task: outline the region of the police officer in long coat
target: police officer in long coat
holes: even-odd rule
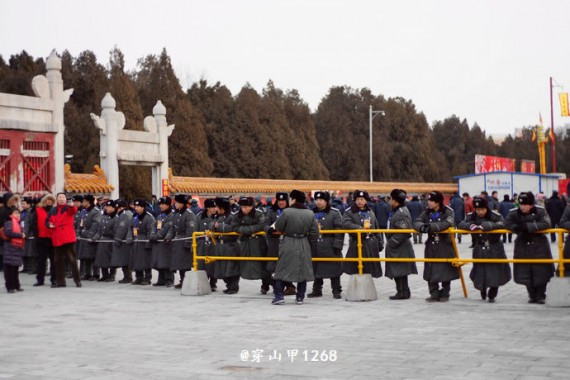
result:
[[[454,213],[451,208],[443,204],[443,193],[436,191],[432,191],[428,196],[428,207],[414,222],[414,229],[422,233],[428,233],[428,238],[425,244],[425,258],[454,258],[455,254],[450,235],[445,233],[438,234],[438,232],[446,230],[454,226]],[[432,263],[426,262],[424,266],[423,279],[428,282],[430,296],[425,300],[429,302],[448,302],[450,294],[450,287],[451,281],[459,278],[459,269],[455,267],[450,263]]]
[[[236,213],[232,219],[232,230],[240,234],[239,239],[240,256],[245,257],[265,257],[267,254],[267,245],[264,236],[256,235],[255,234],[264,230],[264,216],[262,212],[254,208],[254,199],[251,197],[241,197],[238,203],[241,209]],[[271,275],[266,269],[265,263],[260,261],[241,261],[240,270],[240,274],[241,278],[249,280],[262,280],[261,294],[266,294],[270,287]]]
[[[292,203],[290,207],[284,210],[282,214],[275,224],[275,230],[283,233],[283,239],[279,247],[279,259],[277,263],[274,276],[275,282],[275,297],[271,303],[275,305],[284,303],[283,290],[283,281],[297,282],[296,304],[302,304],[305,296],[307,281],[313,281],[314,277],[311,256],[315,246],[318,233],[317,221],[313,212],[304,205],[306,195],[302,192],[294,189],[290,194],[290,198]]]
[[[127,240],[127,244],[131,243],[133,247],[130,262],[130,267],[135,273],[135,281],[132,282],[133,285],[150,285],[152,278],[152,245],[149,240],[152,232],[155,221],[154,215],[146,211],[147,202],[143,199],[138,199],[134,201],[135,214],[132,220],[131,227]]]
[[[347,209],[343,215],[342,224],[343,229],[349,229],[353,230],[358,229],[379,229],[378,222],[374,213],[368,205],[369,197],[368,192],[361,190],[356,190],[353,194],[353,204]],[[362,242],[362,258],[379,258],[384,246],[383,236],[379,233],[367,233],[361,234]],[[370,273],[374,279],[382,276],[382,268],[379,262],[363,262],[363,273]],[[348,258],[354,258],[358,257],[357,239],[357,234],[350,234],[350,238],[349,247],[346,256]],[[343,262],[343,272],[349,274],[358,274],[358,262]]]
[[[313,262],[314,279],[312,292],[307,295],[308,298],[321,297],[324,279],[329,278],[331,282],[332,293],[335,299],[341,299],[341,295],[342,289],[340,279],[342,272],[342,262]],[[331,207],[330,200],[330,194],[326,191],[316,191],[314,197],[316,206],[312,209],[317,223],[319,232],[322,230],[329,230],[342,229],[342,216],[339,210]],[[344,234],[319,234],[316,241],[316,248],[313,253],[313,257],[324,258],[343,258],[342,251],[344,240]]]
[[[412,296],[408,283],[408,275],[418,273],[415,262],[386,262],[386,276],[394,280],[396,284],[396,294],[388,298],[392,300],[399,300],[408,299]],[[412,229],[412,219],[409,210],[405,204],[407,197],[407,193],[401,189],[393,189],[390,194],[391,211],[389,214],[387,226],[390,229]],[[411,237],[411,233],[395,233],[391,234],[386,234],[386,258],[415,258]]]
[[[489,302],[493,303],[497,296],[499,287],[509,282],[511,278],[511,270],[509,264],[500,264],[474,263],[470,275],[476,289],[480,291],[483,301],[488,297]],[[461,229],[475,231],[489,231],[505,228],[503,217],[498,211],[490,210],[486,199],[476,196],[473,200],[475,211],[468,213],[465,219],[459,223],[458,228]],[[499,234],[472,234],[473,239],[473,259],[507,259],[503,243]]]
[[[97,248],[97,244],[94,238],[99,230],[102,215],[100,211],[95,205],[95,199],[93,195],[87,194],[83,200],[83,205],[84,209],[81,214],[79,222],[79,235],[80,239],[78,257],[81,262],[83,276],[82,280],[95,280],[99,277],[97,268],[94,268],[94,264]]]
[[[235,294],[239,292],[240,269],[240,261],[227,261],[217,261],[214,270],[214,278],[221,279],[226,283],[226,288],[223,292],[226,294]],[[225,233],[232,232],[232,218],[234,217],[231,212],[231,206],[228,198],[216,198],[217,211],[215,220],[213,221],[210,229],[215,232]],[[230,236],[216,236],[216,245],[212,247],[212,256],[239,256],[238,240],[236,236],[228,235]]]
[[[171,269],[172,259],[172,251],[173,249],[172,240],[175,234],[173,225],[174,219],[174,214],[172,211],[172,199],[168,196],[159,198],[158,205],[160,211],[156,218],[150,238],[153,243],[152,254],[152,267],[158,271],[158,280],[152,286],[159,286],[174,287],[174,273]]]
[[[98,281],[112,282],[115,280],[114,275],[110,273],[112,252],[113,248],[113,242],[115,234],[115,228],[117,219],[116,214],[117,206],[113,200],[110,200],[105,203],[104,208],[105,212],[102,217],[98,232],[94,238],[97,242],[97,250],[95,262],[95,266],[101,268],[102,277]]]
[[[180,289],[182,285],[185,276],[185,272],[191,269],[193,262],[192,241],[191,237],[196,228],[196,216],[188,207],[188,197],[183,194],[176,194],[174,206],[175,208],[173,225],[174,235],[171,269],[174,272],[179,270],[180,279],[180,283],[174,286],[176,289]]]
[[[26,236],[23,255],[24,267],[24,271],[30,274],[36,273],[36,260],[37,256],[36,243],[37,229],[33,222],[36,205],[40,200],[29,198],[28,200],[30,207],[25,214],[22,212],[21,222],[22,230]]]
[[[214,199],[206,199],[204,203],[204,208],[197,214],[196,231],[201,232],[209,231],[216,215],[217,207]],[[205,265],[207,264],[202,260],[198,262],[199,270],[206,270],[209,279],[211,290],[216,292],[217,286],[217,281],[214,275],[214,271],[216,262]],[[209,256],[212,252],[212,242],[209,236],[201,236],[198,241],[197,252],[199,256]]]
[[[519,208],[510,210],[505,223],[506,228],[517,234],[515,241],[514,254],[514,259],[552,259],[550,245],[546,236],[534,232],[550,228],[551,222],[549,217],[544,208],[534,204],[534,195],[530,192],[524,192],[519,195]],[[527,287],[529,298],[529,303],[545,304],[546,292],[547,284],[554,275],[554,264],[514,264],[514,281]]]
[[[117,199],[115,202],[117,209],[117,218],[114,231],[113,243],[111,259],[111,266],[114,268],[121,268],[123,273],[123,279],[118,282],[123,284],[132,282],[132,270],[129,268],[132,246],[126,243],[127,238],[132,230],[132,223],[133,215],[132,211],[128,208],[128,204],[126,200]]]
[[[278,257],[279,247],[281,240],[281,233],[275,231],[273,226],[274,224],[282,213],[288,206],[289,201],[289,197],[288,193],[282,192],[277,192],[276,195],[274,204],[269,207],[265,217],[265,224],[264,231],[266,232],[267,252],[268,257]],[[294,284],[290,282],[284,282],[285,287],[284,294],[285,296],[290,295],[296,295],[296,288]],[[266,264],[266,268],[268,272],[273,273],[275,272],[276,261],[268,261]],[[271,280],[273,286],[274,282],[275,281]]]

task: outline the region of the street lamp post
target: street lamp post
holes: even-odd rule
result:
[[[369,109],[369,156],[370,164],[369,162],[370,174],[370,182],[373,182],[373,154],[372,125],[373,119],[378,115],[385,115],[385,111],[374,111],[371,104],[370,104]]]

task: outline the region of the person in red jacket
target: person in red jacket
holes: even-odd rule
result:
[[[46,219],[49,213],[52,209],[56,201],[55,197],[51,193],[42,198],[40,203],[36,207],[36,211],[33,217],[32,224],[37,230],[37,236],[36,245],[38,254],[37,263],[36,261],[37,269],[36,283],[32,286],[43,286],[46,273],[46,261],[49,260],[50,272],[50,281],[52,285],[56,284],[55,270],[52,240],[53,231],[47,227]]]
[[[76,286],[81,287],[79,272],[77,265],[75,249],[76,235],[74,225],[74,219],[77,209],[72,201],[67,202],[67,196],[63,193],[57,193],[57,206],[51,210],[46,221],[48,227],[53,230],[52,239],[52,244],[54,248],[54,257],[56,272],[56,284],[51,287],[66,287],[64,261],[64,257],[67,256]]]

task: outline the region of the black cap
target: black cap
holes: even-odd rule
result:
[[[215,201],[216,205],[220,208],[222,208],[227,211],[229,210],[231,206],[229,200],[226,198],[219,197],[215,199]]]
[[[314,196],[314,199],[322,199],[326,201],[328,203],[330,200],[330,194],[326,191],[317,191]]]
[[[145,202],[147,201],[141,198],[140,198],[133,201],[134,206],[137,206],[146,207],[147,202]]]
[[[282,192],[277,192],[275,197],[277,201],[284,200],[288,201],[289,200],[289,196],[288,193]]]
[[[82,195],[76,194],[77,195],[73,195],[72,198],[73,201],[82,202],[84,198]]]
[[[473,198],[473,204],[474,208],[486,208],[488,207],[488,203],[486,199],[478,196],[477,196]]]
[[[523,192],[519,195],[518,200],[519,204],[522,205],[534,205],[535,201],[535,198],[532,192]]]
[[[111,200],[107,200],[109,201],[105,202],[104,206],[109,206],[115,208],[115,209],[119,207],[118,206],[116,202],[117,201]]]
[[[214,199],[206,199],[204,203],[204,207],[207,208],[216,207],[216,203]]]
[[[168,196],[164,197],[162,197],[158,199],[158,204],[164,204],[170,206],[172,203],[172,199]]]
[[[443,202],[444,198],[442,193],[438,191],[433,191],[428,194],[428,199],[429,201],[433,201],[437,203],[443,204]]]
[[[117,208],[121,207],[126,208],[128,207],[128,202],[126,200],[120,199],[115,200],[115,201]]]
[[[238,204],[241,206],[253,206],[254,204],[254,198],[252,197],[240,197]]]
[[[355,190],[353,194],[353,200],[355,200],[360,197],[365,198],[367,201],[370,200],[368,192],[367,192],[363,190]]]
[[[188,201],[188,197],[184,194],[176,194],[174,198],[175,202],[183,204],[186,204]]]

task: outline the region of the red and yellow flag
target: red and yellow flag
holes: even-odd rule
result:
[[[570,116],[569,111],[569,106],[568,93],[559,93],[560,108],[561,112],[561,116],[566,117]]]

